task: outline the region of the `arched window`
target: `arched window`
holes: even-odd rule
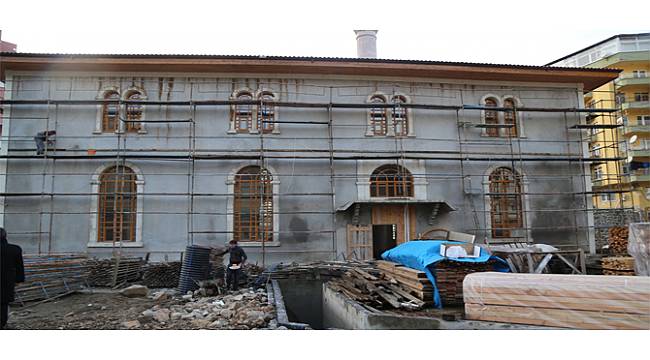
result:
[[[274,129],[275,111],[274,105],[269,105],[269,102],[275,101],[274,95],[269,92],[262,92],[259,96],[260,104],[258,108],[257,122],[258,130],[264,133],[272,133]]]
[[[136,240],[135,232],[136,228],[137,208],[137,194],[136,175],[132,169],[126,166],[112,166],[102,172],[99,179],[98,237],[97,242],[118,242],[122,241],[129,242]]]
[[[403,104],[408,103],[405,97],[401,95],[393,96],[393,102],[394,106],[392,109],[392,121],[393,119],[394,132],[396,136],[407,136],[409,133],[408,115],[407,108],[403,107]]]
[[[265,241],[269,242],[273,240],[273,201],[272,176],[269,171],[258,166],[247,166],[239,171],[235,176],[234,195],[234,230],[233,239],[240,241],[254,241],[258,242]]]
[[[143,105],[139,104],[126,104],[126,118],[127,122],[125,127],[127,132],[138,132],[141,128],[141,123],[143,111]],[[142,94],[138,91],[132,91],[127,95],[126,100],[131,101],[135,101],[142,100]]]
[[[498,112],[493,110],[487,110],[487,108],[484,112],[484,123],[487,125],[498,125],[499,123],[498,116]],[[499,137],[499,127],[486,127],[486,135],[493,137]],[[487,107],[497,107],[497,101],[492,98],[486,98],[484,106]]]
[[[413,178],[411,173],[404,167],[397,165],[385,165],[378,168],[371,174],[370,181],[370,197],[414,197]]]
[[[516,111],[504,111],[504,125],[513,125],[510,127],[504,129],[507,135],[512,137],[516,137],[518,133],[517,126],[516,115]],[[508,108],[515,109],[515,101],[511,98],[506,98],[503,103],[504,108]]]
[[[109,100],[116,101],[116,102],[104,103],[102,109],[102,117],[101,132],[114,132],[118,130],[119,126],[119,104],[117,101],[121,98],[118,92],[112,90],[104,93],[104,99]]]
[[[241,133],[249,133],[252,127],[253,115],[253,104],[249,103],[250,104],[236,104],[234,107],[234,111],[233,115],[234,119],[234,128],[236,132]],[[248,102],[253,100],[253,97],[251,93],[246,91],[244,91],[237,94],[236,99],[237,101]]]
[[[385,136],[387,133],[387,109],[384,107],[372,107],[369,114],[370,118],[369,124],[370,128],[370,134],[378,136]],[[370,98],[370,104],[386,105],[386,100],[383,96],[379,95],[375,95]]]
[[[492,237],[497,238],[512,237],[511,230],[523,227],[523,218],[521,188],[520,176],[515,173],[510,169],[505,167],[501,167],[492,172],[489,178],[491,213],[491,219]]]

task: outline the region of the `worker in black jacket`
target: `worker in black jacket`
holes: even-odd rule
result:
[[[14,301],[14,292],[16,283],[20,283],[25,281],[22,253],[22,249],[16,245],[9,244],[7,240],[7,235],[5,229],[0,227],[0,236],[1,286],[0,290],[1,306],[1,325],[0,329],[4,329],[8,320],[8,304]]]
[[[243,249],[237,245],[237,240],[230,240],[228,249],[224,252],[228,252],[230,254],[228,267],[227,270],[226,284],[228,289],[232,289],[235,292],[238,288],[240,275],[242,271],[242,268],[247,259],[247,256]]]

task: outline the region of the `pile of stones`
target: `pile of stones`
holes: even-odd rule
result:
[[[235,329],[239,330],[258,329],[287,329],[282,326],[278,326],[274,306],[268,302],[266,291],[262,289],[254,290],[250,288],[223,295],[203,297],[197,296],[192,292],[179,297],[169,290],[160,291],[152,294],[150,298],[156,300],[158,304],[142,312],[136,320],[127,321],[122,323],[122,327],[128,329]]]

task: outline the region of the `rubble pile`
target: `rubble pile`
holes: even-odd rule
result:
[[[257,329],[286,329],[282,326],[278,327],[274,305],[269,303],[265,290],[261,289],[255,291],[251,289],[245,289],[225,295],[202,297],[197,297],[192,294],[183,295],[180,299],[176,297],[169,301],[173,294],[170,290],[158,292],[151,296],[160,303],[151,308],[143,311],[137,319],[126,321],[121,324],[124,329],[234,329],[238,330]]]

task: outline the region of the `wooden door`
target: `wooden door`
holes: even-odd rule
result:
[[[373,244],[371,226],[365,225],[355,226],[357,225],[348,224],[347,229],[347,259],[365,260],[369,260],[373,258]]]
[[[383,205],[374,205],[372,208],[372,213],[371,220],[373,225],[385,225],[392,224],[396,225],[396,238],[397,244],[400,244],[411,239],[415,239],[415,209],[406,205]],[[407,230],[409,235],[410,236],[405,236]]]

